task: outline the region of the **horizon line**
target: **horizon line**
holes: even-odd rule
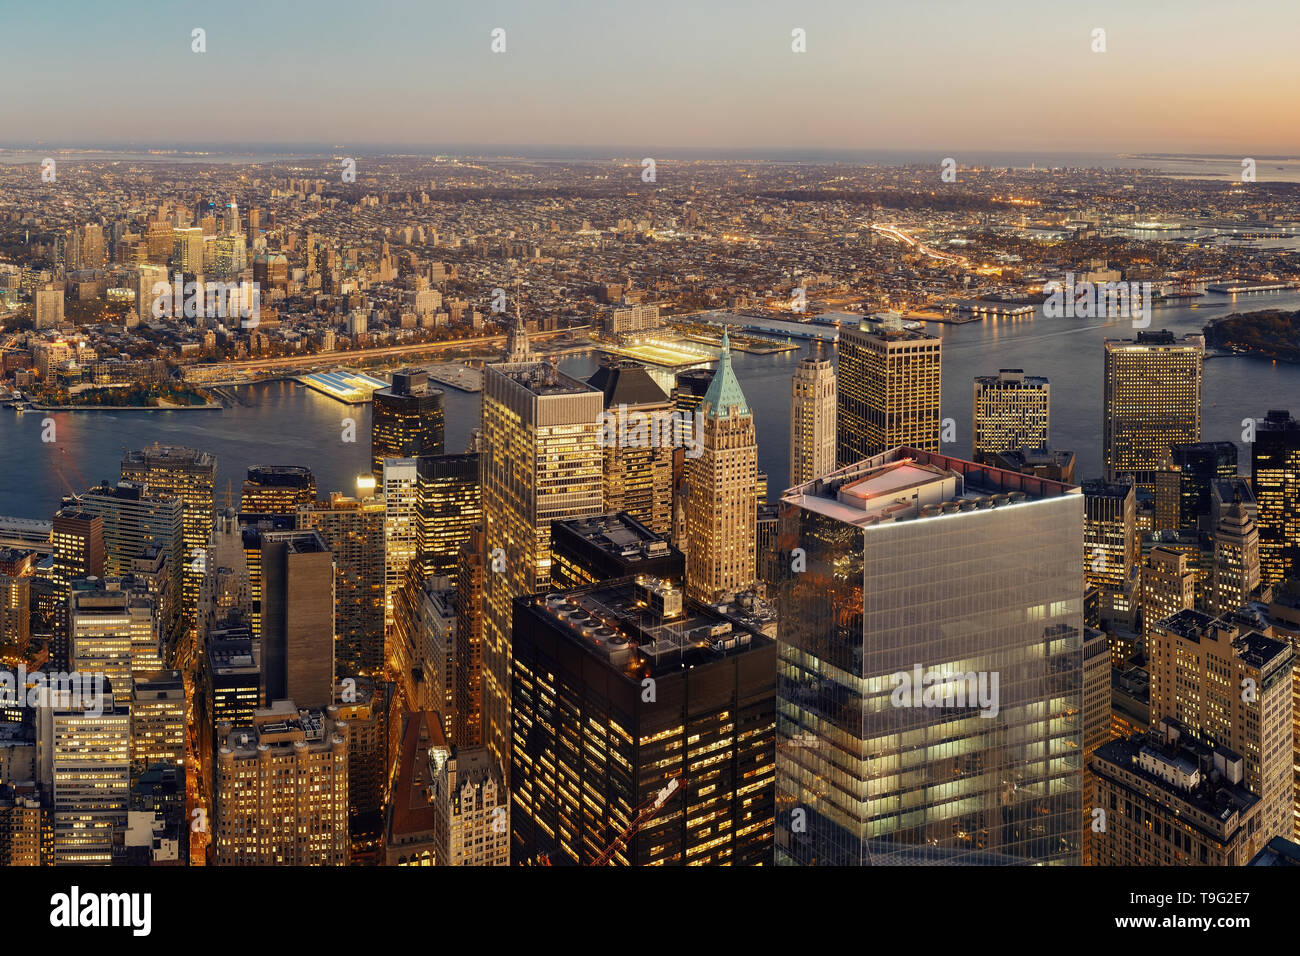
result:
[[[122,152],[145,151],[176,155],[219,151],[234,152],[260,151],[299,152],[305,155],[332,155],[340,150],[367,149],[388,156],[402,155],[400,151],[412,151],[418,155],[472,154],[523,155],[546,151],[589,152],[596,158],[624,159],[660,151],[717,155],[757,153],[818,156],[830,153],[891,155],[930,153],[950,155],[1004,155],[1015,152],[1029,156],[1059,156],[1063,154],[1114,159],[1151,160],[1176,159],[1240,161],[1244,156],[1263,162],[1300,162],[1300,154],[1255,152],[1251,154],[1159,149],[1113,151],[1064,146],[1055,148],[1033,147],[869,147],[845,146],[795,147],[767,145],[704,146],[531,143],[445,143],[383,142],[331,143],[316,141],[195,141],[183,143],[124,140],[103,140],[86,142],[37,140],[24,144],[0,144],[0,153],[23,153],[43,150]]]

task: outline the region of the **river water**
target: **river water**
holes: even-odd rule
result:
[[[236,506],[246,469],[255,464],[303,464],[313,470],[321,498],[333,489],[352,494],[356,475],[369,468],[369,406],[346,406],[295,383],[282,380],[239,388],[246,405],[218,411],[160,412],[55,412],[55,442],[42,442],[44,413],[0,410],[0,515],[49,519],[65,494],[103,479],[117,480],[122,452],[156,442],[198,446],[218,458],[218,504],[223,507],[228,484]],[[1053,447],[1073,449],[1077,456],[1077,480],[1101,474],[1103,339],[1134,337],[1131,319],[1102,323],[1094,319],[1046,318],[1040,313],[1032,318],[994,319],[954,326],[930,324],[927,329],[943,337],[943,416],[955,420],[957,441],[943,450],[963,458],[970,455],[972,378],[1006,368],[1023,368],[1027,374],[1047,376],[1051,383],[1051,435]],[[1300,366],[1239,357],[1207,359],[1204,380],[1203,439],[1239,441],[1243,419],[1280,407],[1300,414]],[[802,351],[763,356],[735,353],[734,366],[757,421],[760,468],[769,474],[769,498],[776,498],[788,477],[789,382]],[[1200,331],[1209,320],[1236,311],[1270,308],[1300,309],[1300,293],[1273,293],[1234,297],[1206,294],[1200,307],[1156,308],[1149,329],[1169,329],[1178,334]],[[445,389],[447,451],[461,452],[480,417],[480,395]],[[559,364],[564,371],[585,378],[597,368],[597,354],[569,356]],[[344,442],[345,418],[354,420],[356,441]],[[1240,444],[1240,471],[1249,472],[1249,448]]]

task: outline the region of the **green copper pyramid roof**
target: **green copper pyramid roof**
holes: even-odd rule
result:
[[[710,407],[713,418],[726,414],[730,406],[737,406],[740,414],[749,414],[749,408],[743,392],[732,368],[728,333],[724,327],[721,345],[720,362],[702,403]]]

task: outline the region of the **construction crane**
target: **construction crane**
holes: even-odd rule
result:
[[[642,804],[629,826],[592,862],[591,866],[602,866],[607,865],[615,852],[630,841],[643,826],[656,815],[672,795],[684,786],[685,778],[674,778],[651,799]]]

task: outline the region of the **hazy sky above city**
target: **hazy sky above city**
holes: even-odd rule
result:
[[[960,157],[960,149],[1102,152],[1206,152],[1245,156],[1300,155],[1300,114],[1294,50],[1300,19],[1298,0],[1095,0],[919,0],[885,3],[856,0],[476,0],[458,3],[411,0],[226,0],[219,4],[164,0],[6,3],[4,13],[5,54],[0,60],[0,145],[311,143],[357,149],[376,143],[430,146],[520,144],[652,148],[929,149]],[[497,26],[506,30],[506,53],[492,54],[490,33]],[[791,52],[791,30],[806,30],[807,53]],[[206,29],[206,53],[191,52],[191,30]],[[1092,30],[1105,29],[1106,53],[1092,53]]]

